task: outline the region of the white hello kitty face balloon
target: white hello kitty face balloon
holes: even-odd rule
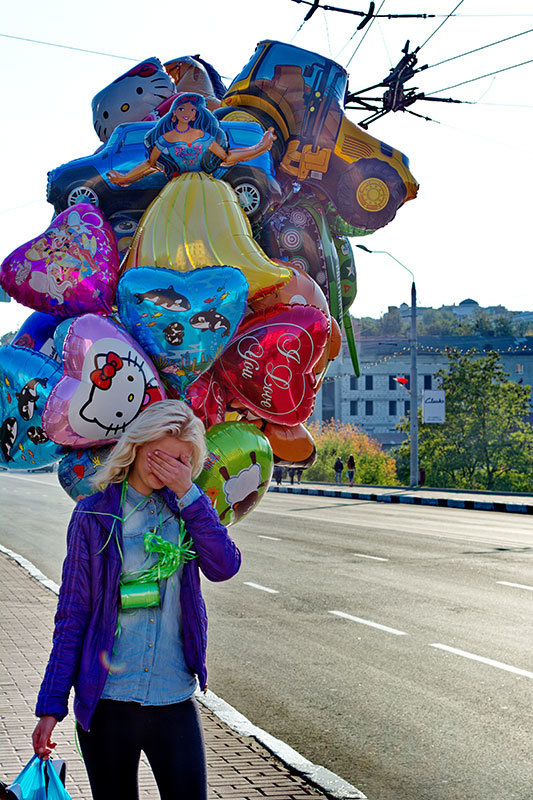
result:
[[[99,92],[92,100],[93,122],[96,133],[102,142],[106,141],[118,124],[140,121],[146,117],[164,101],[176,93],[176,86],[157,58],[149,58],[136,66]]]

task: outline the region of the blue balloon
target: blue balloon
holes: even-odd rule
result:
[[[227,266],[204,267],[183,273],[175,270],[152,267],[140,267],[128,269],[118,283],[117,300],[120,319],[128,331],[142,346],[151,358],[163,378],[183,396],[188,385],[206,371],[228,346],[244,315],[248,294],[248,283],[241,270]]]
[[[35,311],[25,320],[12,342],[14,345],[27,348],[43,354],[60,361],[54,343],[54,334],[59,321],[57,316],[37,311]]]
[[[91,479],[113,448],[113,444],[102,447],[92,447],[84,449],[75,449],[68,453],[60,462],[58,468],[58,479],[61,486],[75,502],[98,491],[98,487],[91,484]]]
[[[33,469],[52,464],[60,459],[66,449],[49,440],[42,427],[42,414],[44,406],[52,388],[62,376],[62,369],[57,362],[41,353],[13,345],[0,346],[0,464],[11,469]]]
[[[60,321],[55,330],[54,337],[54,347],[60,358],[62,361],[63,346],[66,335],[71,325],[77,317],[71,317]]]

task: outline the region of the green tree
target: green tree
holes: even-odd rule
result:
[[[439,336],[446,335],[460,335],[464,332],[462,324],[458,317],[450,311],[445,309],[427,309],[423,314],[420,320],[417,320],[418,335],[435,335]]]
[[[375,485],[398,485],[394,458],[383,451],[379,443],[360,430],[357,426],[332,420],[328,423],[310,423],[308,428],[314,439],[317,451],[317,458],[314,465],[306,469],[305,476],[310,481],[335,481],[335,475],[333,466],[337,456],[343,461],[346,473],[346,463],[349,455],[353,454],[356,466],[355,483]]]
[[[446,422],[442,424],[422,424],[420,417],[419,436],[419,463],[426,471],[426,484],[430,486],[511,491],[533,491],[533,428],[526,420],[529,409],[530,388],[510,381],[502,366],[499,354],[493,350],[481,358],[474,349],[463,354],[448,348],[448,369],[438,371],[435,376],[446,393]],[[405,471],[411,445],[407,439],[398,449],[397,462],[400,479],[405,479]],[[409,422],[407,418],[398,425],[399,429],[409,434]]]

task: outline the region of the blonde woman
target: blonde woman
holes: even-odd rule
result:
[[[207,619],[200,587],[199,570],[211,581],[229,580],[240,568],[240,554],[204,493],[192,482],[202,469],[206,451],[203,425],[184,402],[168,400],[150,405],[125,432],[94,479],[100,491],[77,503],[67,533],[67,548],[55,624],[53,647],[38,699],[36,713],[40,719],[33,733],[33,746],[39,757],[48,758],[54,745],[50,738],[56,723],[66,717],[70,688],[75,687],[74,709],[79,740],[95,800],[138,799],[137,770],[141,751],[145,752],[154,773],[162,800],[206,800],[205,755],[194,690],[206,688],[206,641]]]

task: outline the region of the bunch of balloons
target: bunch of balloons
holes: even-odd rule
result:
[[[164,65],[149,58],[99,92],[93,100],[94,126],[106,149],[122,136],[123,147],[141,131],[145,140],[140,159],[131,148],[122,168],[94,173],[98,155],[75,162],[78,175],[86,160],[94,171],[61,198],[48,192],[57,213],[47,230],[14,250],[0,267],[0,284],[15,300],[35,309],[10,345],[0,348],[0,464],[11,469],[31,469],[58,462],[59,482],[75,500],[96,490],[89,481],[123,431],[149,404],[168,397],[185,399],[207,427],[208,457],[199,481],[225,524],[232,524],[255,507],[268,487],[274,463],[305,467],[315,460],[314,442],[304,425],[330,361],[339,354],[343,325],[356,372],[357,360],[348,310],[356,293],[355,268],[348,236],[365,235],[390,221],[402,203],[416,195],[417,187],[404,156],[350,123],[342,113],[347,77],[342,67],[314,53],[271,41],[260,43],[251,60],[227,91],[212,66],[189,56]],[[129,220],[134,228],[126,244],[117,233],[117,202],[120,221]],[[104,187],[114,202],[98,201]]]

